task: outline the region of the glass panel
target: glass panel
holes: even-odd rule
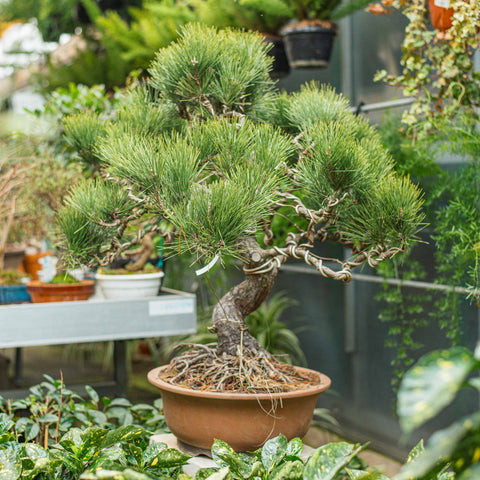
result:
[[[353,101],[355,105],[362,101],[366,104],[402,97],[402,92],[389,86],[373,81],[373,77],[378,70],[385,69],[392,75],[398,75],[401,70],[400,60],[401,54],[401,46],[407,21],[405,17],[399,13],[383,16],[378,16],[364,12],[357,12],[353,17],[353,25],[351,54],[353,73]]]

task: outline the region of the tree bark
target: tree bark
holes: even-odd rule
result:
[[[244,320],[246,316],[256,310],[267,298],[272,288],[278,272],[278,266],[274,263],[271,270],[265,273],[257,274],[247,274],[243,282],[235,286],[221,298],[215,307],[212,316],[213,331],[217,334],[218,339],[217,354],[239,355],[241,352],[256,355],[267,355],[266,351],[249,332]],[[261,248],[253,237],[241,241],[242,252],[244,250],[245,266],[249,269],[259,267],[264,262]],[[258,261],[252,260],[261,257]]]

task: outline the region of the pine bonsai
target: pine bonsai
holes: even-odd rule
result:
[[[195,26],[186,27],[177,43],[159,51],[150,69],[150,84],[132,93],[130,106],[109,123],[97,117],[102,133],[92,140],[91,129],[92,113],[67,119],[66,135],[73,135],[83,157],[100,165],[101,175],[74,188],[59,216],[68,255],[73,262],[94,265],[107,264],[135,242],[154,231],[163,236],[171,254],[192,254],[205,271],[229,257],[235,258],[243,268],[245,280],[225,293],[214,308],[211,327],[219,339],[215,348],[200,346],[172,360],[174,381],[215,384],[216,389],[269,389],[275,378],[281,387],[288,381],[284,367],[249,334],[243,319],[265,301],[283,264],[295,257],[327,277],[348,282],[353,268],[366,263],[373,267],[407,248],[422,222],[420,191],[406,178],[399,178],[392,168],[393,161],[381,145],[377,134],[367,121],[350,114],[346,99],[329,88],[310,84],[294,95],[277,94],[269,77],[270,61],[260,35]],[[322,251],[326,242],[334,242],[352,251],[346,258],[327,259]],[[123,241],[130,224],[141,220],[142,226],[133,240]]]

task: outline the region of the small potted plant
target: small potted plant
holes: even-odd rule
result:
[[[27,283],[27,290],[33,303],[65,302],[68,301],[81,301],[86,300],[94,293],[94,281],[89,279],[79,281],[79,280],[66,273],[58,273],[49,281],[37,280],[31,281]],[[47,258],[54,258],[52,257],[44,257]]]
[[[0,146],[1,153],[0,158],[0,303],[18,303],[31,300],[22,281],[25,275],[18,271],[23,254],[14,262],[6,260],[6,255],[9,251],[9,242],[14,224],[18,219],[19,198],[25,186],[28,171],[33,165],[29,164],[29,160],[20,155],[17,150],[8,142],[3,142]],[[23,252],[24,248],[17,248],[12,250]]]
[[[293,68],[324,68],[328,66],[334,42],[338,29],[336,22],[346,15],[366,6],[370,2],[363,0],[357,0],[341,7],[342,0],[281,0],[291,8],[293,21],[285,26],[281,31],[284,41],[289,62]]]
[[[134,124],[117,120],[97,141],[95,150],[103,165],[103,175],[95,182],[79,186],[71,194],[59,216],[65,247],[72,262],[92,264],[111,261],[126,247],[120,239],[128,224],[146,216],[150,220],[141,237],[153,230],[161,234],[170,255],[192,254],[199,264],[197,274],[201,277],[230,257],[238,261],[245,275],[244,281],[223,294],[215,292],[218,301],[213,310],[211,330],[217,334],[217,345],[195,346],[149,374],[149,380],[161,389],[167,424],[181,441],[209,449],[215,437],[227,441],[237,450],[253,450],[269,438],[283,432],[288,438],[303,435],[308,427],[318,395],[329,387],[331,381],[322,373],[287,365],[266,351],[250,333],[243,319],[265,302],[283,265],[291,258],[303,262],[327,278],[350,282],[352,269],[365,263],[373,267],[408,248],[422,221],[420,192],[408,179],[397,176],[392,161],[369,122],[351,114],[346,99],[329,89],[311,84],[295,95],[277,94],[269,77],[269,65],[261,35],[192,25],[185,28],[179,42],[159,51],[150,69],[150,89],[161,92],[160,96],[136,98],[145,114]],[[275,219],[288,218],[287,232],[278,230]],[[81,134],[82,118],[74,120],[79,139],[89,136]],[[325,251],[327,243],[333,245],[335,254]],[[144,128],[154,117],[156,128]]]
[[[134,249],[131,253],[126,252],[124,261],[117,262],[117,267],[106,268],[104,267],[99,268],[95,276],[97,282],[97,286],[103,296],[108,299],[128,299],[145,298],[155,296],[159,293],[164,273],[161,267],[163,260],[161,257],[153,258],[156,250],[158,251],[158,247],[154,242],[156,236],[155,232],[150,232],[143,237],[141,243],[141,247]]]
[[[274,77],[281,77],[287,75],[290,69],[283,41],[279,33],[280,28],[292,17],[293,9],[287,2],[275,0],[202,0],[192,1],[195,12],[202,23],[220,28],[232,27],[250,30],[258,32],[264,37],[264,41],[271,47],[267,54],[274,58],[271,73]]]
[[[478,120],[480,78],[475,66],[475,54],[480,46],[480,24],[478,17],[480,12],[478,2],[466,0],[437,1],[435,6],[447,14],[452,9],[454,13],[448,22],[437,26],[440,31],[432,30],[430,20],[435,21],[435,12],[428,10],[428,3],[420,0],[411,1],[401,0],[384,0],[369,10],[375,13],[389,13],[395,9],[404,15],[408,20],[402,47],[401,70],[399,74],[390,74],[384,70],[377,72],[374,80],[382,81],[401,90],[403,94],[414,99],[409,109],[404,112],[402,121],[410,127],[410,133],[415,137],[423,133],[431,134],[436,128],[440,131],[452,124],[461,113],[467,114],[474,122]]]

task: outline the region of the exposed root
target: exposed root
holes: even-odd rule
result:
[[[266,352],[259,352],[251,353],[241,349],[239,355],[218,355],[216,351],[216,344],[202,345],[189,344],[190,349],[174,358],[162,376],[163,380],[173,384],[197,390],[225,392],[252,393],[268,393],[285,392],[308,388],[310,386],[318,385],[318,378],[314,375],[298,371],[295,367],[281,362]]]

